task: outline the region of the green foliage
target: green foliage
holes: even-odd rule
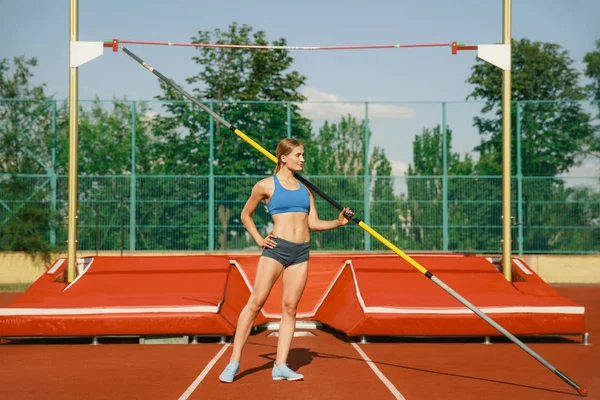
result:
[[[586,87],[590,99],[595,99],[598,112],[597,117],[600,120],[600,39],[596,41],[596,49],[586,54],[583,61],[586,66],[585,71],[585,75],[593,81]],[[596,157],[600,157],[600,125],[597,124],[595,128],[595,137],[588,151],[592,155]]]
[[[408,241],[407,245],[411,248],[434,250],[443,249],[442,222],[443,212],[443,134],[439,125],[432,129],[424,128],[421,134],[416,136],[413,142],[413,164],[409,165],[407,173],[408,192],[406,200],[403,205],[402,216],[404,231]],[[466,190],[469,194],[470,183],[466,180],[448,179],[448,199],[457,199],[449,205],[450,224],[456,223],[468,215],[473,217],[473,209],[465,207],[461,194]],[[446,128],[447,150],[447,172],[449,176],[458,175],[472,175],[474,171],[473,161],[468,154],[461,162],[459,154],[452,152],[452,129]],[[462,238],[454,237],[450,242],[451,246],[464,246]]]
[[[375,146],[369,160],[369,167],[371,178],[371,225],[379,233],[387,239],[397,244],[400,238],[398,229],[399,215],[399,200],[394,193],[394,179],[392,176],[392,166],[390,162],[386,157],[384,149]],[[387,248],[377,240],[371,240],[371,248],[374,250],[383,250]]]
[[[50,222],[50,217],[48,211],[38,205],[32,204],[28,204],[23,207],[18,208],[5,223],[0,226],[0,249],[4,250],[24,252],[34,257],[42,256],[45,262],[50,262],[50,247],[47,238],[48,229]]]
[[[50,254],[51,250],[48,239],[51,215],[47,206],[46,192],[42,189],[44,185],[32,186],[30,180],[23,179],[15,175],[6,175],[0,178],[0,224],[0,251],[18,251],[26,253],[33,259],[41,259],[47,266],[50,262]]]
[[[364,120],[359,123],[352,115],[342,116],[339,123],[331,123],[327,121],[311,139],[306,149],[307,167],[308,172],[317,186],[324,189],[329,196],[345,207],[351,207],[359,218],[364,218],[365,152],[365,144],[373,133],[368,129]],[[395,201],[391,176],[392,167],[383,149],[375,146],[369,157],[369,163],[367,173],[370,181],[371,225],[381,233],[385,234],[381,229],[389,233],[396,218]],[[340,230],[321,232],[312,235],[316,248],[330,249],[364,249],[364,233],[354,225],[350,224]],[[339,212],[317,196],[316,201],[320,219],[335,219]],[[340,175],[346,178],[340,179]]]
[[[569,171],[571,167],[578,165],[586,154],[597,145],[590,116],[578,101],[586,98],[586,89],[578,85],[580,75],[568,53],[557,44],[536,42],[522,39],[513,42],[512,75],[512,100],[520,101],[512,109],[512,175],[515,175],[517,162],[521,164],[521,174],[526,177],[539,176],[552,176]],[[581,227],[594,225],[593,218],[583,217],[589,213],[588,206],[570,202],[575,190],[566,187],[560,178],[532,179],[523,187],[523,203],[524,207],[523,226],[525,247],[529,249],[539,248],[565,250],[574,242],[589,243],[585,236],[595,231],[585,229],[564,231],[540,228],[547,225],[570,226],[576,219]],[[476,175],[501,175],[502,135],[502,110],[499,106],[502,86],[501,70],[480,60],[472,69],[472,74],[468,81],[475,87],[468,98],[483,99],[487,102],[481,111],[489,117],[476,117],[474,121],[482,137],[481,145],[477,149],[481,156],[475,167]],[[478,185],[477,199],[501,199],[501,179],[486,179]],[[482,214],[475,224],[492,227],[500,225],[501,205],[497,201],[489,204],[487,213]],[[494,248],[499,246],[499,231],[492,230],[478,236]],[[595,53],[589,53],[586,57],[588,64],[587,75],[594,75]],[[519,161],[516,146],[519,131],[521,144],[521,156]],[[567,247],[560,249],[556,246],[566,234],[571,237],[562,243]],[[553,201],[562,202],[569,212],[557,208]],[[513,206],[513,216],[518,214]]]
[[[295,71],[289,71],[293,62],[288,50],[258,51],[247,49],[230,49],[199,47],[199,55],[192,58],[200,67],[200,72],[186,80],[188,84],[195,86],[192,91],[196,98],[216,101],[211,106],[217,114],[254,139],[270,152],[274,153],[277,143],[288,135],[288,128],[281,123],[286,120],[288,104],[280,103],[305,100],[298,90],[306,78]],[[210,118],[208,114],[188,103],[172,102],[166,105],[167,116],[158,116],[153,126],[156,154],[167,154],[162,161],[162,168],[170,173],[192,174],[207,174],[209,165],[208,143],[210,139]],[[257,155],[256,150],[245,144],[227,129],[217,124],[214,128],[214,171],[215,175],[242,176],[271,174],[274,168],[273,163],[264,157]],[[218,206],[215,212],[219,219],[219,249],[226,250],[228,241],[234,239],[235,232],[240,233],[241,225],[239,217],[244,201],[232,202],[228,200],[247,198],[253,185],[243,186],[222,185],[217,180],[216,189]],[[253,34],[251,26],[232,23],[227,30],[199,31],[193,42],[241,45],[269,45],[265,33],[259,30]],[[296,104],[290,104],[291,118],[291,136],[301,140],[308,140],[310,133],[310,122],[302,117]],[[158,99],[172,101],[180,97],[173,89],[161,82],[163,93]],[[257,215],[256,221],[259,228],[268,224],[266,216]],[[259,104],[247,103],[246,100],[267,100],[273,102]],[[286,46],[285,39],[274,40],[273,45]]]
[[[318,134],[311,139],[309,148],[306,150],[309,157],[308,167],[311,175],[346,175],[351,176],[364,175],[365,167],[364,163],[365,157],[365,153],[366,131],[365,122],[358,123],[355,117],[350,115],[342,116],[338,124],[325,121],[324,125],[320,128]]]
[[[523,174],[547,176],[565,172],[580,161],[581,149],[589,146],[594,133],[590,124],[590,117],[583,109],[581,103],[572,101],[585,99],[585,90],[577,85],[579,74],[567,52],[558,45],[550,43],[532,42],[526,39],[513,42],[512,65],[512,100],[527,101],[522,105],[520,122],[523,160]],[[477,149],[486,163],[501,165],[502,143],[502,110],[500,106],[502,87],[501,70],[481,60],[472,67],[472,76],[466,81],[474,86],[473,92],[466,98],[483,99],[486,103],[481,112],[493,115],[489,117],[475,117],[475,125],[482,136],[482,143]],[[516,165],[516,146],[515,135],[512,135],[512,164]],[[516,131],[516,110],[514,106],[512,112],[512,132]],[[564,101],[551,103],[534,101],[539,99]]]
[[[131,188],[131,133],[135,119],[136,157],[136,237],[138,250],[202,250],[208,248],[208,213],[211,130],[214,134],[214,178],[217,249],[243,249],[253,245],[238,217],[255,181],[273,173],[273,164],[171,89],[162,84],[163,110],[158,114],[144,103],[136,103],[135,114],[127,100],[83,102],[79,108],[79,185],[78,236],[80,249],[114,250],[128,247]],[[593,82],[585,88],[576,84],[579,77],[568,54],[557,45],[520,40],[513,47],[513,99],[520,102],[513,110],[513,134],[521,129],[524,250],[566,252],[600,248],[598,229],[600,210],[599,194],[591,188],[574,186],[555,176],[576,165],[583,156],[600,154],[598,133],[580,104],[571,100],[598,95],[600,44],[584,58],[586,76]],[[306,78],[292,69],[293,60],[288,51],[200,48],[194,58],[199,72],[184,81],[195,95],[224,118],[273,153],[279,140],[289,135],[306,142],[306,177],[343,205],[353,208],[359,218],[364,218],[365,142],[372,135],[366,124],[349,115],[312,132],[311,121],[301,116],[297,102],[305,99],[299,91]],[[68,151],[68,109],[65,103],[58,107],[42,86],[31,84],[36,59],[0,60],[0,98],[22,97],[25,101],[0,101],[0,174],[0,243],[0,250],[26,251],[34,256],[49,254],[49,226],[59,225],[56,242],[65,248]],[[478,61],[468,82],[475,87],[469,97],[486,100],[482,117],[474,119],[482,138],[477,162],[452,151],[453,130],[447,129],[449,250],[499,251],[501,235],[501,72],[496,68]],[[369,182],[371,226],[401,248],[411,250],[441,250],[443,246],[443,148],[441,127],[425,128],[413,143],[413,161],[406,174],[408,193],[395,196],[391,165],[382,147],[371,148],[366,174]],[[225,30],[199,31],[194,42],[269,45],[264,32],[233,23]],[[363,250],[365,233],[351,224],[338,230],[312,234],[315,250]],[[336,219],[338,211],[317,196],[318,215],[324,219]],[[271,219],[262,205],[254,215],[258,226],[266,235]],[[57,173],[58,215],[50,212],[50,182]],[[516,215],[517,186],[513,180],[513,215]],[[371,240],[372,250],[385,249],[378,241]],[[513,165],[517,165],[516,143],[513,139]],[[285,46],[284,38],[271,43]],[[544,103],[535,99],[562,101]],[[37,177],[17,176],[23,172]],[[51,153],[56,147],[56,164]]]
[[[316,186],[323,189],[332,198],[345,207],[351,207],[359,217],[364,215],[364,167],[365,154],[364,150],[366,130],[364,122],[358,123],[355,117],[349,116],[342,116],[339,123],[330,123],[326,121],[316,134],[311,138],[305,150],[307,170]],[[318,232],[312,235],[312,239],[317,249],[337,249],[363,247],[361,233],[350,224],[335,231]],[[326,202],[315,196],[315,200],[320,219],[335,219],[340,212]],[[346,175],[347,179],[338,179],[333,176]],[[343,235],[343,241],[335,239]]]
[[[600,100],[600,39],[595,42],[596,48],[585,55],[583,60],[585,65],[585,75],[593,81],[587,86],[589,97],[593,99]]]
[[[23,98],[27,101],[0,101],[0,173],[13,174],[1,180],[0,185],[3,201],[0,216],[0,250],[23,251],[36,258],[40,255],[45,262],[49,260],[48,228],[52,217],[48,209],[44,207],[44,194],[36,188],[26,200],[21,197],[30,190],[16,174],[28,172],[47,173],[51,167],[49,157],[52,140],[50,125],[52,120],[51,111],[53,104],[44,94],[44,85],[34,87],[31,82],[34,75],[32,70],[38,65],[35,58],[27,59],[22,56],[13,58],[12,65],[7,58],[0,60],[0,98],[6,99]]]
[[[149,139],[147,133],[150,119],[147,115],[148,111],[146,103],[136,103],[135,116],[133,112],[131,102],[115,99],[109,103],[97,99],[93,102],[80,104],[78,114],[78,174],[83,175],[119,175],[131,173],[132,119],[136,119],[136,165],[139,172],[149,169],[147,158],[144,151],[148,146]],[[58,148],[62,150],[58,154],[56,169],[58,174],[67,174],[69,157],[68,150],[69,137],[68,126],[68,116],[65,111],[64,116],[59,114],[58,133]]]
[[[393,189],[393,184],[391,180],[392,172],[392,166],[385,154],[385,150],[376,146],[369,160],[369,168],[371,179],[371,183],[372,187],[371,192],[373,201],[394,201],[395,197]],[[391,215],[384,217],[383,213],[375,212],[375,215],[383,214],[379,217],[383,217],[382,221],[392,221]]]
[[[564,180],[555,178],[546,179],[525,179],[524,184],[523,196],[524,214],[524,245],[527,249],[564,252],[571,251],[583,247],[593,249],[600,247],[600,237],[597,232],[600,212],[600,194],[588,187],[569,187]]]
[[[34,87],[31,82],[34,75],[32,70],[38,65],[35,58],[27,59],[23,56],[13,58],[12,66],[8,59],[0,59],[0,99],[27,99],[27,101],[0,101],[0,173],[13,173],[32,172],[45,173],[46,166],[49,162],[50,147],[52,138],[49,134],[50,130],[52,102],[47,98],[44,92],[44,85]],[[40,159],[36,154],[46,155],[46,159]]]
[[[129,212],[132,136],[133,122],[135,118],[136,160],[136,174],[151,170],[150,159],[148,153],[150,138],[149,132],[151,119],[147,105],[143,102],[136,103],[115,99],[110,103],[95,99],[93,102],[80,102],[78,120],[78,234],[80,243],[94,244],[92,248],[105,249],[119,249],[128,244],[129,232],[125,233]],[[66,111],[58,114],[58,150],[56,172],[64,176],[68,174],[69,156],[68,152],[69,136],[68,127],[69,119]],[[59,198],[66,199],[68,195],[66,179],[59,179]],[[147,193],[144,187],[138,184],[138,198],[143,200]],[[58,220],[63,220],[66,216],[66,208],[61,208]],[[105,227],[101,232],[97,232],[96,227],[100,220]]]

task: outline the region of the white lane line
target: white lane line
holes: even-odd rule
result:
[[[188,399],[190,395],[191,395],[206,376],[215,364],[220,358],[224,353],[230,345],[230,343],[226,343],[210,362],[206,366],[202,372],[179,398],[179,400],[184,400]]]
[[[380,380],[381,380],[394,396],[395,399],[402,400],[406,400],[405,398],[399,391],[387,378],[356,343],[354,342],[350,342],[356,350],[367,363]]]

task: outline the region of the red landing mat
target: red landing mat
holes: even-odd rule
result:
[[[348,261],[340,273],[330,292],[317,312],[315,318],[351,336],[364,335],[435,336],[492,336],[500,333],[436,284],[400,258],[386,256],[357,258]],[[561,296],[541,279],[519,259],[513,259],[513,274],[515,282],[509,283],[490,261],[484,257],[456,255],[434,256],[416,255],[411,257],[429,271],[514,335],[579,335],[585,333],[584,322],[584,308]]]
[[[70,336],[160,334],[233,334],[237,318],[250,294],[239,270],[230,266],[229,258],[225,256],[191,256],[187,257],[96,257],[84,259],[83,272],[70,284],[57,282],[57,278],[65,271],[67,262],[60,258],[49,271],[43,275],[21,296],[9,306],[0,310],[0,336],[8,337],[25,336]]]
[[[78,278],[69,285],[56,281],[66,268],[66,260],[60,259],[21,296],[6,308],[0,308],[0,337],[195,334],[233,335],[239,315],[250,295],[259,255],[223,255],[219,256],[96,257],[80,260]],[[395,255],[357,254],[312,254],[310,260],[308,283],[298,309],[298,319],[317,320],[349,335],[463,336],[500,335],[497,331],[478,317],[421,273]],[[416,254],[411,257],[513,334],[520,335],[576,335],[584,333],[584,308],[558,294],[519,259],[513,259],[514,283],[507,282],[493,264],[484,257],[446,254]],[[282,285],[279,279],[254,325],[281,318]]]
[[[338,274],[345,263],[349,259],[350,255],[326,255],[314,254],[310,256],[309,267],[309,274],[306,286],[298,307],[297,314],[297,319],[309,320],[313,320],[318,309],[334,283]],[[262,310],[264,317],[271,321],[280,319],[282,306],[282,279],[280,278],[275,284]],[[257,270],[257,266],[260,256],[258,255],[232,255],[231,258],[233,263],[241,268],[246,277],[247,284],[251,287],[254,283]]]

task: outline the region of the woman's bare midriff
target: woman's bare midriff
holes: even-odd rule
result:
[[[273,215],[272,218],[274,223],[273,234],[277,237],[291,242],[302,243],[310,241],[310,236],[308,226],[308,214],[301,212],[291,212],[289,213],[284,213]]]

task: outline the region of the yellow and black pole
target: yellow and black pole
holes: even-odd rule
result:
[[[493,327],[562,379],[576,390],[583,396],[587,396],[587,390],[576,383],[544,359],[509,332],[426,269],[358,218],[353,216],[352,221],[363,229],[427,277]],[[203,110],[255,149],[275,163],[277,163],[277,158],[252,139],[222,118],[161,73],[121,45],[121,48],[125,53],[197,106]],[[341,212],[344,208],[313,184],[299,174],[295,173],[296,178],[304,184],[312,191],[317,194]]]

